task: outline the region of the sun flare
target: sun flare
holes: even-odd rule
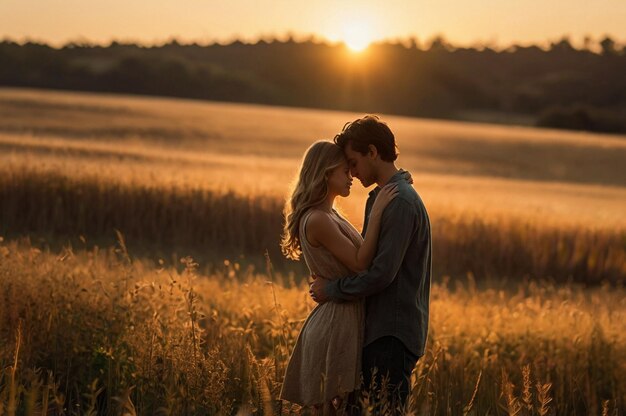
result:
[[[372,43],[372,34],[370,28],[363,22],[354,21],[344,25],[342,32],[342,38],[347,47],[354,52],[360,52],[366,49]]]

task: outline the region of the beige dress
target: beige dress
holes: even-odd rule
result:
[[[308,316],[300,332],[286,371],[280,398],[295,403],[306,406],[328,402],[337,396],[341,396],[358,388],[360,383],[361,359],[364,325],[364,308],[363,301],[341,303],[329,302],[316,306]],[[306,237],[306,223],[313,210],[309,210],[302,218],[299,228],[303,256],[311,273],[331,279],[335,279],[355,274],[324,248],[311,246]],[[363,241],[358,231],[334,210],[328,214],[338,225],[341,231],[359,248]]]

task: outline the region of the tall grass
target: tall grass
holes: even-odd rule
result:
[[[221,264],[223,259],[244,256],[251,262],[263,263],[263,253],[267,250],[279,270],[303,270],[301,266],[283,259],[278,246],[282,220],[281,214],[283,201],[277,198],[226,193],[181,186],[153,186],[108,180],[92,176],[66,176],[52,172],[41,173],[34,170],[7,170],[0,177],[0,236],[29,236],[34,243],[41,237],[51,244],[70,241],[83,246],[76,238],[83,236],[88,246],[112,244],[115,240],[115,230],[121,231],[133,251],[169,261],[172,251],[192,255],[203,263]],[[516,281],[523,278],[546,278],[561,282],[572,280],[592,284],[623,281],[626,276],[626,232],[619,230],[583,228],[507,217],[479,217],[475,215],[460,215],[434,210],[432,219],[435,276],[465,277],[470,272],[478,282],[487,279]]]
[[[244,197],[231,192],[223,193],[191,188],[138,185],[104,180],[93,177],[68,177],[51,173],[44,174],[21,171],[9,171],[0,177],[0,232],[9,235],[39,236],[51,243],[76,239],[81,235],[92,244],[108,245],[116,240],[115,230],[119,230],[126,238],[131,248],[147,252],[154,250],[153,255],[167,258],[176,250],[194,254],[198,258],[221,261],[225,258],[245,254],[262,259],[267,248],[273,257],[278,257],[280,253],[277,243],[281,228],[281,203],[277,200],[260,196]]]
[[[179,267],[163,267],[132,258],[122,241],[116,248],[51,253],[26,245],[0,242],[0,408],[3,414],[167,414],[300,413],[300,409],[277,400],[287,359],[304,318],[312,306],[303,283],[297,284],[292,276],[258,274],[233,262],[224,262],[222,269],[210,276],[200,275],[193,260],[185,257]],[[466,414],[581,415],[618,414],[626,405],[625,361],[626,347],[626,290],[622,287],[599,286],[593,289],[533,282],[519,283],[513,291],[496,288],[478,289],[471,281],[434,283],[431,300],[431,328],[425,357],[420,359],[412,377],[409,414],[456,415]],[[364,410],[382,405],[370,396],[364,396]]]
[[[313,138],[331,137],[351,114],[33,92],[3,92],[1,129],[0,180],[0,415],[191,414],[285,414],[301,410],[277,400],[287,360],[303,321],[313,304],[306,294],[303,264],[284,261],[278,250],[283,194],[303,151]],[[408,414],[457,415],[605,415],[619,414],[626,406],[626,326],[626,234],[622,217],[624,175],[620,169],[625,145],[616,137],[390,118],[401,143],[403,167],[413,171],[432,215],[434,266],[429,343],[413,374]],[[361,398],[365,412],[371,413],[391,405],[375,393]],[[364,193],[359,188],[345,206],[353,219]],[[276,267],[259,274],[266,251]],[[17,108],[9,98],[15,94],[26,97]]]

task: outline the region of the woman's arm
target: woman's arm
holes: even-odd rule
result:
[[[377,243],[383,211],[390,201],[394,199],[398,192],[396,184],[390,184],[381,189],[372,208],[366,233],[363,244],[357,249],[350,239],[343,234],[336,223],[327,215],[322,212],[315,212],[310,216],[306,226],[308,241],[315,246],[323,246],[328,250],[343,264],[351,270],[357,272],[368,268],[376,252]]]

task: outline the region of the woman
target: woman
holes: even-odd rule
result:
[[[353,226],[333,209],[336,196],[348,197],[353,179],[341,148],[332,142],[320,141],[315,143],[306,151],[295,186],[285,208],[286,219],[281,247],[287,257],[297,260],[302,254],[311,273],[333,279],[351,275],[368,267],[374,256],[383,210],[397,193],[395,184],[384,187],[377,197],[370,214],[366,235],[364,239]],[[327,303],[319,305],[311,311],[301,330],[287,368],[280,398],[304,406],[312,406],[319,412],[331,412],[340,406],[348,393],[358,388],[360,381],[360,367],[364,320],[364,307],[362,301],[347,303]]]

